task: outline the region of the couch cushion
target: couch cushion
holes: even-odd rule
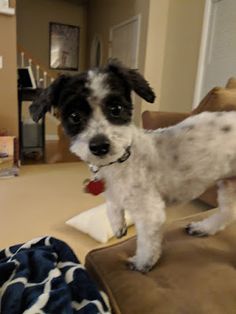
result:
[[[186,113],[174,113],[170,112],[152,111],[146,111],[142,113],[143,129],[154,130],[159,128],[163,128],[171,126],[176,124],[180,122],[190,116],[190,114]]]
[[[192,220],[199,220],[215,211],[211,210],[203,214],[193,216],[176,222],[166,227],[163,248],[163,254],[158,264],[152,271],[145,275],[138,272],[130,271],[125,264],[128,257],[134,254],[135,248],[135,237],[113,246],[92,251],[87,255],[86,266],[90,273],[108,294],[115,313],[130,314],[182,314],[186,313],[197,314],[210,314],[235,313],[236,305],[236,235],[236,227],[232,226],[212,237],[198,238],[188,236],[184,231],[184,226]]]
[[[201,102],[198,107],[195,108],[192,112],[192,114],[197,114],[204,111],[227,111],[236,110],[236,89],[232,88],[225,88],[215,87],[205,96]]]
[[[236,78],[235,77],[231,77],[228,81],[226,85],[226,88],[229,89],[236,89]]]

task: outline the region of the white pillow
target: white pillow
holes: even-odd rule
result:
[[[75,228],[82,232],[83,232],[89,235],[94,239],[99,242],[104,243],[108,242],[108,240],[114,236],[107,214],[106,209],[106,203],[99,206],[93,208],[81,213],[70,219],[66,223],[66,224]],[[126,221],[127,227],[133,224],[131,217],[125,212]]]

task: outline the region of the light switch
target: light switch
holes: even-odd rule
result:
[[[0,69],[4,68],[3,67],[3,58],[4,57],[0,56]]]

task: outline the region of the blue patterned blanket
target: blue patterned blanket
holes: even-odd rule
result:
[[[45,314],[43,313],[52,314],[85,314],[110,313],[99,291],[85,269],[79,262],[72,250],[63,242],[51,237],[45,237],[32,240],[22,245],[17,245],[4,250],[0,251],[0,314]]]

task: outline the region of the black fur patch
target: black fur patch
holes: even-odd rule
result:
[[[225,125],[225,126],[221,128],[222,131],[226,133],[231,131],[232,129],[233,128],[229,125]]]
[[[118,60],[114,59],[112,59],[109,63],[106,69],[106,70],[109,74],[109,77],[112,78],[112,73],[118,80],[118,77],[120,81],[119,85],[124,86],[126,91],[125,95],[126,94],[130,95],[131,90],[135,91],[137,94],[148,102],[153,103],[155,99],[155,94],[149,84],[140,73],[136,70],[127,68],[121,64]]]
[[[37,122],[46,112],[51,110],[52,106],[57,108],[62,120],[62,123],[66,131],[70,136],[74,136],[86,128],[87,123],[92,114],[92,107],[89,102],[92,95],[88,82],[88,73],[86,72],[72,77],[63,75],[55,80],[48,88],[43,91],[30,107],[30,111],[33,118]],[[147,81],[135,70],[127,68],[117,61],[112,60],[105,68],[98,69],[98,73],[105,73],[107,76],[105,84],[108,86],[110,91],[108,96],[100,102],[101,109],[109,122],[118,125],[127,124],[131,122],[132,114],[132,109],[131,90],[135,91],[140,96],[148,102],[154,102],[155,98],[155,94]]]
[[[87,124],[92,112],[92,110],[85,98],[74,95],[74,98],[73,96],[68,98],[63,105],[61,111],[61,118],[63,126],[67,134],[71,136],[74,136],[82,131],[86,128]],[[76,119],[74,121],[74,117],[75,115]]]
[[[90,90],[86,87],[87,79],[87,73],[82,73],[82,74],[72,77],[66,86],[61,91],[58,101],[57,105],[60,112],[63,126],[68,135],[73,136],[79,133],[85,129],[92,112],[92,110],[87,100],[87,99],[90,94]],[[79,117],[74,122],[73,116]]]
[[[112,123],[112,124],[119,125],[127,124],[131,122],[132,114],[132,108],[133,110],[132,103],[126,98],[121,96],[122,94],[116,95],[118,94],[112,94],[107,97],[104,100],[102,104],[102,110],[104,114],[108,121]]]
[[[180,157],[176,154],[174,154],[173,157],[174,162],[178,162],[179,158]]]

